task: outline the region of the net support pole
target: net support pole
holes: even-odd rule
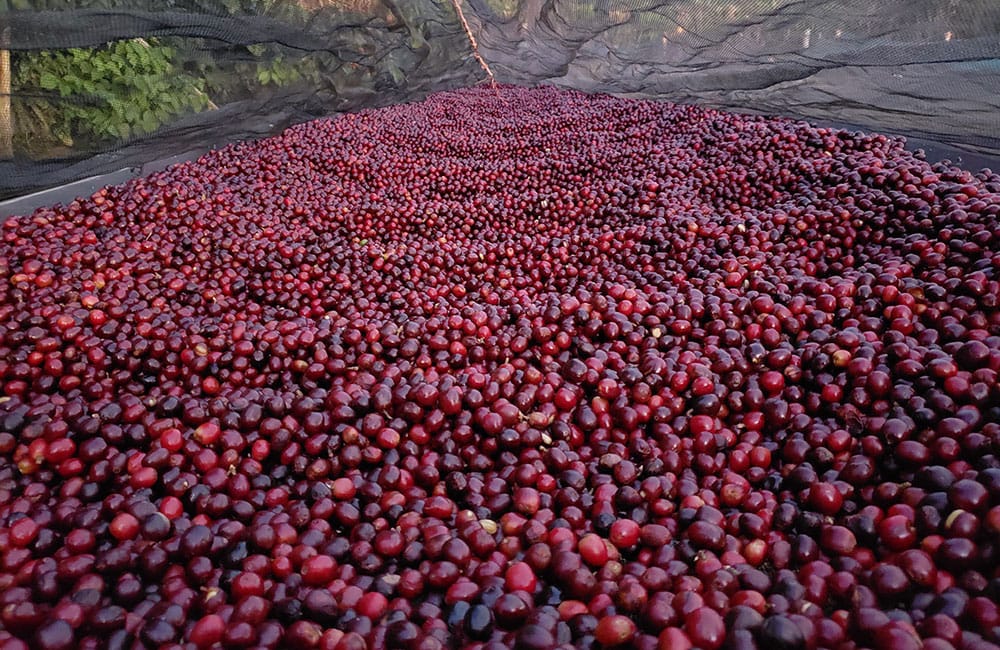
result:
[[[9,27],[3,25],[0,29],[0,159],[8,159],[13,158],[13,120],[11,102],[11,94],[12,90],[11,77],[12,72],[10,52],[8,48],[9,42]]]
[[[461,4],[461,0],[450,0],[458,16],[460,22],[470,43],[473,55],[476,60],[488,76],[491,87],[497,84],[494,75],[488,64],[480,54],[477,42],[471,29],[465,17]]]

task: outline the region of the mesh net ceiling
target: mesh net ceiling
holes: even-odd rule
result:
[[[452,0],[0,0],[0,197],[12,197],[97,174],[207,150],[232,141],[271,135],[294,123],[346,111],[420,99],[432,92],[480,83],[485,78]],[[461,8],[481,54],[499,82],[527,85],[550,84],[586,91],[683,102],[902,135],[991,158],[1000,155],[1000,4],[992,0],[553,0],[462,0]]]

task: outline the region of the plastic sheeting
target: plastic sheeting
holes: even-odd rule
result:
[[[12,51],[15,158],[0,162],[0,197],[13,196],[88,176],[244,139],[269,135],[291,124],[337,112],[418,99],[431,92],[475,83],[483,78],[449,0],[72,0],[0,0],[3,46]],[[912,137],[1000,158],[1000,4],[992,0],[542,0],[462,0],[465,15],[498,81],[522,84],[550,83],[580,90],[703,104],[724,109],[795,117]],[[173,69],[191,79],[208,98],[191,110],[175,110],[125,134],[93,136],[93,126],[74,121],[54,146],[42,146],[33,131],[18,138],[19,129],[39,129],[31,115],[48,115],[68,105],[97,107],[123,99],[107,89],[68,92],[52,80],[32,86],[18,70],[43,52],[96,48],[126,38],[169,48]]]
[[[518,83],[535,83],[542,80],[582,90],[669,99],[731,109],[843,123],[929,138],[994,153],[1000,149],[1000,2],[917,0],[755,0],[745,1],[709,0],[606,2],[587,3],[534,0],[512,3],[509,12],[497,14],[488,0],[470,0],[480,21],[480,47],[499,78]]]

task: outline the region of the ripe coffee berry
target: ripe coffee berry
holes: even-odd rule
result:
[[[929,162],[894,138],[704,108],[502,85],[437,94],[423,101],[294,126],[278,137],[240,144],[0,225],[0,647],[383,648],[893,648],[979,650],[999,644],[997,535],[1000,530],[1000,227],[1000,176]]]

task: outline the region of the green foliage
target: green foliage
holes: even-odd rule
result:
[[[175,54],[173,48],[140,39],[116,42],[102,48],[76,49],[19,54],[15,57],[13,78],[14,94],[39,97],[15,109],[16,136],[48,139],[68,145],[81,138],[89,142],[113,141],[152,132],[177,115],[204,110],[212,105],[202,81],[178,70],[173,61]]]
[[[242,56],[228,60],[224,57],[213,57],[210,53],[199,56],[195,53],[204,50],[188,45],[187,49],[192,56],[187,63],[187,68],[204,80],[206,91],[217,104],[251,97],[263,87],[281,88],[297,84],[309,84],[314,87],[320,84],[324,65],[324,55],[320,53],[307,53],[289,51],[274,44],[251,45],[243,49]]]
[[[295,66],[286,64],[282,56],[278,55],[277,57],[270,61],[257,62],[257,80],[262,85],[272,84],[278,86],[284,86],[302,79],[302,74]]]
[[[40,52],[14,52],[13,62],[15,150],[33,157],[49,157],[104,148],[109,144],[154,131],[183,115],[223,104],[268,96],[261,90],[306,89],[336,93],[337,87],[354,85],[371,69],[341,60],[330,51],[306,52],[274,43],[222,46],[217,41],[188,37],[164,37],[159,39],[118,41],[101,47]],[[266,16],[270,20],[320,31],[349,19],[371,18],[366,0],[341,0],[328,6],[324,0],[163,0],[155,9],[225,16]],[[125,9],[150,6],[147,0],[0,0],[0,5],[22,10]],[[371,53],[371,37],[363,30],[340,33],[330,50],[349,49]],[[390,60],[384,60],[385,71],[402,84],[405,73]]]
[[[517,13],[519,6],[519,0],[486,0],[486,5],[495,15],[507,20],[513,18]]]

